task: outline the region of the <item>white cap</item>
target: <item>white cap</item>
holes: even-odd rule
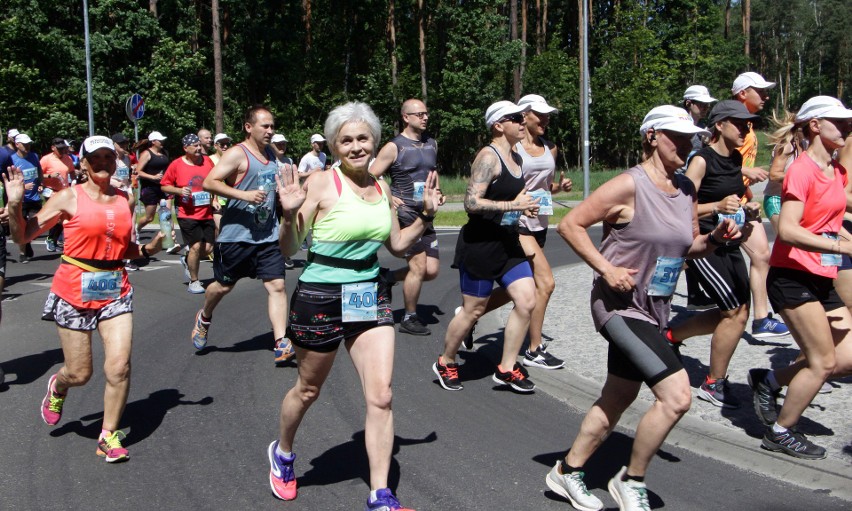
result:
[[[8,129],[7,136],[8,138],[12,138],[14,139],[20,132],[16,129],[10,129],[9,131]]]
[[[542,96],[534,94],[529,94],[521,97],[517,104],[521,106],[529,105],[531,110],[538,113],[547,114],[558,111],[555,107],[550,106]]]
[[[19,143],[26,144],[32,143],[32,139],[26,134],[24,133],[20,133],[15,136],[15,143]]]
[[[159,131],[152,131],[148,136],[148,140],[151,141],[161,141],[166,140],[167,137],[163,136]]]
[[[640,134],[644,135],[649,129],[660,130],[666,130],[686,134],[696,134],[709,135],[710,132],[695,125],[690,115],[682,108],[670,105],[662,105],[654,108],[647,113],[640,128]]]
[[[796,123],[804,122],[813,119],[825,118],[836,119],[847,119],[852,118],[852,110],[845,108],[841,101],[835,98],[827,96],[816,96],[806,101],[799,110],[795,119]]]
[[[770,89],[776,86],[776,82],[767,82],[760,74],[753,72],[746,72],[739,75],[735,80],[732,87],[732,94],[736,95],[738,93],[750,87],[760,89]]]
[[[695,85],[688,87],[684,93],[683,99],[695,101],[703,103],[709,103],[719,101],[711,96],[710,95],[708,89],[702,85]]]
[[[325,142],[326,140],[322,135],[318,134],[314,134],[310,137],[310,141],[312,144],[316,142]]]
[[[89,154],[101,149],[108,149],[115,154],[115,145],[111,138],[104,136],[96,136],[98,135],[86,138],[81,145],[80,155],[84,158]]]
[[[276,134],[272,136],[271,143],[274,143],[272,144],[283,142],[288,142],[288,141],[284,135],[280,134]],[[312,137],[312,142],[314,141]]]
[[[508,115],[525,112],[532,108],[528,105],[520,106],[510,101],[502,100],[494,103],[488,107],[485,113],[485,123],[488,128],[490,128],[501,119]]]
[[[215,135],[214,139],[214,143],[217,143],[223,140],[231,140],[231,137],[224,133],[219,133]]]

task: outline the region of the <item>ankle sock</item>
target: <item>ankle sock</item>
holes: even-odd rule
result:
[[[112,434],[112,431],[106,430],[107,429],[102,429],[98,439],[100,440]]]
[[[203,312],[201,312],[200,318],[201,316],[201,321],[205,323],[210,323],[212,320],[212,318],[208,317],[205,316]]]
[[[275,450],[275,454],[280,458],[284,458],[289,459],[293,456],[292,452],[287,452],[282,450],[280,446],[281,445],[277,445]]]
[[[404,316],[403,321],[407,321],[408,320],[412,317],[416,316],[416,312],[410,312],[406,311]]]
[[[708,386],[716,383],[717,379],[713,378],[708,374],[705,378],[705,382]]]
[[[681,341],[674,338],[673,334],[671,329],[666,329],[665,332],[665,336],[668,342],[675,344],[680,343]]]
[[[623,479],[623,481],[632,481],[640,483],[644,483],[644,476],[635,476],[628,474],[630,473],[625,473],[625,475]]]
[[[571,466],[565,462],[564,458],[561,462],[560,469],[562,474],[564,475],[582,471],[582,467],[575,467]]]
[[[789,430],[788,429],[781,426],[776,422],[777,423],[774,423],[772,427],[772,431],[777,434],[780,434],[785,432]]]

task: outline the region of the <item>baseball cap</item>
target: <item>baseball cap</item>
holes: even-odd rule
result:
[[[538,113],[547,114],[558,111],[557,108],[550,106],[542,96],[534,94],[529,94],[522,97],[518,102],[518,106],[522,106],[529,105],[531,110]]]
[[[685,134],[696,134],[709,135],[709,131],[695,125],[691,117],[685,109],[671,105],[663,105],[651,109],[646,115],[640,128],[640,134],[645,135],[650,129],[672,131]]]
[[[509,101],[504,100],[493,103],[486,109],[485,116],[485,123],[488,128],[490,128],[501,119],[508,115],[529,111],[531,108],[529,104],[521,106]]]
[[[310,142],[312,143],[319,142],[323,142],[327,140],[321,135],[319,134],[313,134],[310,138]]]
[[[64,139],[60,137],[57,137],[52,140],[51,145],[57,148],[64,148],[69,147]]]
[[[828,96],[816,96],[806,101],[799,110],[795,119],[796,123],[804,122],[813,119],[825,118],[842,119],[847,119],[852,118],[852,110],[845,108],[841,101],[835,98]]]
[[[151,141],[158,141],[166,140],[167,137],[163,136],[159,131],[152,131],[148,136],[148,140]]]
[[[7,138],[12,138],[14,139],[20,132],[16,129],[9,129],[7,133]]]
[[[223,140],[231,140],[231,137],[224,133],[219,133],[215,135],[214,139],[214,143],[218,143]]]
[[[122,133],[118,132],[111,135],[111,138],[114,143],[121,144],[129,141],[126,136]]]
[[[753,72],[746,72],[739,75],[734,82],[731,90],[734,95],[750,87],[760,89],[770,89],[776,86],[776,82],[767,82],[760,74]]]
[[[723,100],[716,104],[710,112],[708,118],[708,124],[714,124],[728,118],[748,120],[753,122],[761,118],[760,116],[749,112],[744,104],[739,101],[733,100]]]
[[[683,99],[695,101],[703,103],[709,103],[719,101],[711,96],[710,95],[708,89],[702,85],[695,85],[688,87],[684,93]]]
[[[284,142],[284,143],[288,142],[288,141],[284,135],[280,134],[276,134],[272,136],[271,143],[274,143],[272,144],[279,143]],[[312,136],[312,143],[314,141]]]
[[[99,136],[97,135],[86,138],[81,145],[80,155],[84,158],[89,154],[101,149],[107,149],[114,153],[115,153],[114,142],[109,138],[105,136]]]
[[[32,140],[27,134],[23,133],[19,133],[19,134],[15,136],[15,143],[29,144],[32,143]]]
[[[200,143],[200,138],[195,134],[186,134],[182,139],[182,144],[184,147],[194,145]]]

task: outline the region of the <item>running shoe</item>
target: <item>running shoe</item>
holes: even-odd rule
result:
[[[709,310],[717,307],[716,303],[709,297],[702,293],[702,294],[692,296],[688,297],[687,308],[688,311],[696,311],[694,312]]]
[[[511,372],[504,372],[500,370],[499,364],[497,369],[492,377],[493,381],[501,385],[507,385],[517,392],[526,393],[532,393],[535,389],[535,384],[531,381],[518,363],[516,361]]]
[[[706,379],[698,389],[697,397],[719,407],[731,409],[735,409],[740,407],[740,402],[730,393],[727,378],[721,378],[716,380],[713,384],[708,384]]]
[[[563,474],[558,471],[562,461],[557,461],[555,465],[546,476],[546,484],[552,491],[569,500],[574,508],[583,511],[598,511],[603,509],[603,502],[589,492],[583,480],[584,472],[579,471],[568,474]]]
[[[181,250],[181,245],[176,243],[175,245],[164,251],[167,253],[173,255],[179,253]]]
[[[470,330],[466,335],[462,342],[462,346],[467,350],[472,350],[474,346],[474,340],[473,335],[478,321],[473,324]],[[462,309],[461,305],[455,309],[454,315],[458,315]]]
[[[205,288],[199,280],[194,281],[190,282],[187,288],[187,292],[193,294],[205,294]]]
[[[19,263],[26,264],[28,264],[30,261],[30,257],[23,253],[22,252],[19,256]]]
[[[763,424],[768,426],[774,424],[778,419],[777,400],[781,389],[773,391],[767,379],[770,370],[766,369],[755,368],[748,371],[748,382],[753,392],[753,399],[754,409],[759,419]]]
[[[276,452],[278,441],[276,440],[271,443],[268,448],[268,454],[270,465],[269,481],[273,494],[278,498],[284,500],[294,500],[297,496],[297,481],[294,473],[293,466],[296,456],[294,452],[290,458],[280,457]]]
[[[193,344],[197,350],[201,350],[206,346],[208,339],[208,330],[210,326],[210,322],[204,322],[202,319],[202,310],[199,310],[196,316],[195,323],[191,336]]]
[[[422,322],[416,314],[415,314],[406,319],[405,319],[400,323],[399,328],[400,332],[418,336],[427,336],[431,334],[431,332]]]
[[[183,268],[183,273],[184,283],[190,283],[191,278],[186,257],[186,255],[181,255],[179,258],[181,264]]]
[[[31,243],[27,243],[25,247],[25,255],[29,258],[35,257],[34,256],[34,251]]]
[[[129,455],[128,450],[122,446],[121,439],[125,437],[124,433],[120,431],[115,431],[106,436],[99,438],[98,443],[97,455],[105,458],[106,463],[114,463],[129,460]]]
[[[376,491],[376,499],[368,498],[365,509],[365,511],[415,511],[412,509],[403,507],[389,488],[384,488]]]
[[[281,365],[290,359],[295,355],[295,351],[290,340],[285,337],[283,337],[275,341],[274,352],[274,361],[276,365]]]
[[[787,429],[782,433],[777,433],[773,431],[772,427],[769,427],[766,432],[762,440],[762,447],[767,450],[784,453],[797,458],[817,460],[826,458],[826,450],[807,439],[805,435],[799,432],[794,428]]]
[[[564,367],[564,361],[547,352],[546,350],[547,346],[545,344],[541,344],[536,350],[530,351],[529,349],[525,350],[523,365],[530,367],[535,367],[545,369],[558,369]]]
[[[626,465],[608,482],[608,490],[617,503],[620,511],[650,511],[650,506],[646,486],[644,482],[639,482],[631,480],[622,480],[628,471]]]
[[[452,391],[459,391],[463,389],[463,386],[460,381],[458,374],[458,363],[453,363],[443,364],[442,356],[439,356],[438,361],[434,363],[432,368],[434,373],[438,376],[438,380],[440,384],[445,390]]]
[[[295,264],[291,258],[289,257],[285,257],[284,259],[284,263],[285,269],[291,270],[290,269],[295,269]]]
[[[62,411],[67,394],[60,394],[55,391],[55,383],[57,375],[53,374],[49,379],[46,393],[41,405],[41,414],[45,423],[51,426],[56,425],[60,420],[62,415]]]
[[[786,325],[782,322],[773,318],[771,312],[767,317],[759,320],[755,319],[752,323],[752,336],[759,339],[784,336],[789,334],[789,331]]]
[[[47,252],[55,252],[57,248],[56,242],[53,240],[49,238],[47,238],[45,242]]]
[[[139,266],[134,262],[131,260],[125,260],[124,265],[125,269],[128,271],[134,272],[139,270]]]
[[[823,383],[818,392],[818,394],[827,394],[832,392],[833,390],[833,386],[827,381]]]

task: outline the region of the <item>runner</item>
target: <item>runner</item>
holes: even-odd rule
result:
[[[329,114],[324,130],[334,157],[341,162],[332,171],[313,174],[305,192],[291,166],[285,169],[283,182],[279,180],[280,200],[284,212],[280,247],[286,255],[295,253],[312,225],[314,238],[308,260],[292,299],[289,334],[297,351],[299,378],[282,402],[280,417],[280,437],[269,445],[270,483],[274,496],[284,500],[296,499],[297,485],[293,467],[296,456],[292,453],[295,435],[304,415],[317,398],[334,362],[339,346],[343,343],[361,380],[366,403],[365,442],[370,468],[370,494],[365,510],[405,511],[387,485],[394,440],[391,386],[395,341],[388,283],[381,277],[376,253],[383,244],[394,255],[401,256],[419,239],[433,219],[438,206],[438,179],[434,171],[428,174],[424,187],[423,210],[409,227],[402,229],[392,212],[389,187],[369,174],[369,163],[380,141],[381,123],[367,104],[350,102],[336,108]]]
[[[140,154],[136,169],[139,180],[139,200],[144,206],[144,216],[137,222],[137,230],[141,235],[142,228],[154,219],[161,200],[166,199],[171,204],[171,198],[166,196],[160,186],[160,182],[170,162],[169,157],[163,146],[163,141],[167,138],[157,131],[152,131],[148,137],[148,146]],[[176,242],[173,247],[166,251],[171,254],[178,253],[181,248]]]
[[[370,169],[373,176],[380,177],[388,172],[391,179],[392,198],[401,228],[409,226],[423,212],[422,192],[427,175],[437,168],[437,141],[425,133],[430,115],[424,102],[416,99],[408,99],[402,104],[401,113],[404,129],[380,150]],[[393,281],[402,281],[405,314],[399,325],[399,332],[420,336],[432,335],[416,312],[423,282],[434,280],[438,276],[440,262],[437,234],[432,226],[428,226],[422,237],[405,255],[408,265],[393,272]],[[443,195],[439,201],[443,205]]]
[[[55,319],[65,363],[48,381],[46,394],[41,404],[41,412],[44,422],[51,426],[59,423],[69,388],[86,385],[92,375],[92,332],[97,329],[103,340],[105,359],[104,417],[96,453],[110,463],[128,460],[128,451],[121,444],[122,433],[118,428],[129,390],[132,335],[133,290],[121,260],[148,257],[160,251],[163,236],[159,234],[143,248],[130,241],[133,226],[132,212],[125,194],[111,186],[110,179],[116,168],[116,156],[112,139],[100,136],[86,138],[81,147],[81,165],[88,178],[83,184],[57,192],[34,218],[25,219],[21,211],[25,178],[17,167],[10,168],[10,177],[4,177],[8,194],[12,237],[22,243],[33,239],[59,222],[65,222],[66,247],[44,308],[44,316]]]
[[[521,167],[522,158],[514,148],[526,135],[524,112],[530,111],[530,105],[520,106],[508,101],[498,101],[487,108],[484,120],[492,138],[491,143],[479,151],[472,165],[471,176],[465,196],[465,206],[469,219],[458,236],[454,265],[459,269],[463,306],[448,325],[442,353],[432,368],[444,390],[457,391],[463,390],[455,358],[463,339],[484,312],[496,280],[506,290],[515,305],[505,328],[502,357],[492,378],[494,382],[522,393],[532,393],[536,387],[517,362],[518,353],[529,328],[531,314],[535,305],[535,284],[532,271],[518,237],[518,222],[520,215],[537,216],[540,201],[527,193]]]
[[[615,427],[622,414],[636,398],[644,381],[657,399],[639,423],[628,463],[609,481],[608,489],[622,511],[650,510],[644,479],[650,462],[671,430],[691,406],[689,378],[678,356],[669,346],[663,333],[671,311],[671,299],[685,257],[700,257],[739,234],[733,220],[725,220],[708,233],[698,235],[696,190],[688,178],[678,172],[690,152],[692,135],[707,131],[694,125],[686,111],[674,106],[659,106],[647,113],[640,129],[645,160],[604,184],[561,220],[558,232],[596,273],[591,295],[591,309],[595,327],[609,343],[606,379],[600,397],[586,415],[579,432],[565,458],[557,462],[545,478],[547,486],[580,510],[601,510],[604,504],[585,487],[583,467]],[[604,237],[598,249],[586,229],[599,222],[604,222]]]
[[[788,169],[783,185],[778,237],[773,247],[767,286],[772,305],[783,317],[805,358],[792,365],[774,370],[756,369],[749,370],[749,380],[754,392],[755,411],[762,422],[768,426],[762,440],[762,448],[806,459],[823,459],[827,451],[811,441],[795,428],[802,415],[826,380],[852,374],[852,315],[833,287],[842,255],[852,256],[852,235],[841,225],[846,208],[848,179],[847,170],[832,158],[833,151],[843,147],[852,129],[852,110],[846,109],[839,100],[824,95],[806,100],[795,117],[809,143],[807,149]],[[777,412],[777,398],[783,385],[788,385],[783,407]]]
[[[11,166],[15,166],[21,171],[25,181],[25,189],[23,201],[23,212],[24,218],[32,218],[42,207],[42,188],[43,175],[38,155],[32,151],[32,140],[26,133],[20,133],[15,136],[15,151],[9,153],[5,159],[0,162],[0,168],[5,172]],[[25,264],[35,255],[30,242],[19,244],[19,262]]]
[[[224,153],[231,147],[232,142],[231,138],[225,133],[219,133],[215,136],[214,141],[215,153],[210,157],[215,167]],[[222,197],[214,196],[220,207],[218,208],[214,208],[213,215],[215,226],[215,230],[214,237],[218,238],[219,231],[222,213],[225,205],[227,204],[227,199]]]
[[[773,115],[773,121],[777,129],[768,136],[773,146],[772,157],[768,180],[764,192],[764,211],[774,230],[777,234],[781,203],[782,183],[789,167],[805,149],[805,142],[801,128],[795,124],[795,113],[785,112],[784,118],[780,121]]]
[[[197,134],[187,134],[182,140],[185,155],[174,160],[167,169],[161,181],[161,188],[164,193],[178,197],[178,222],[184,243],[188,251],[187,255],[180,257],[185,272],[184,276],[188,283],[187,292],[194,294],[204,294],[204,288],[198,277],[200,259],[213,250],[215,225],[213,218],[214,201],[211,201],[211,194],[202,188],[203,182],[213,168],[213,164],[209,157],[201,154],[202,145]]]
[[[742,176],[742,155],[737,151],[749,129],[749,124],[758,118],[737,101],[725,100],[714,105],[709,117],[711,135],[710,144],[692,157],[686,174],[697,188],[699,227],[702,234],[710,233],[723,219],[734,219],[738,227],[744,229],[742,239],[722,246],[704,257],[688,261],[688,265],[695,270],[702,287],[719,307],[697,314],[667,331],[666,335],[674,345],[690,337],[712,333],[709,370],[696,396],[718,407],[738,408],[740,404],[728,389],[728,366],[743,333],[749,316],[749,278],[740,242],[747,238],[754,223],[748,222],[759,214],[759,204],[746,201],[746,188]]]
[[[274,131],[274,119],[268,109],[260,104],[248,108],[243,118],[245,141],[224,153],[219,162],[203,181],[203,190],[227,199],[220,225],[220,233],[214,245],[214,281],[206,288],[203,308],[197,313],[191,338],[196,349],[203,349],[208,343],[208,333],[214,310],[222,299],[231,291],[239,280],[245,277],[262,280],[268,295],[268,315],[273,328],[275,364],[281,364],[292,358],[295,352],[285,334],[287,308],[284,261],[278,246],[278,233],[279,221],[275,211],[275,178],[279,169],[269,145]]]
[[[67,187],[75,170],[73,161],[68,153],[69,149],[65,140],[59,136],[52,140],[51,151],[40,159],[40,163],[44,177],[43,185],[44,185],[43,195],[46,200],[54,193]],[[57,244],[61,241],[62,231],[62,223],[57,223],[49,232],[45,242],[47,252],[53,252],[57,251]]]

